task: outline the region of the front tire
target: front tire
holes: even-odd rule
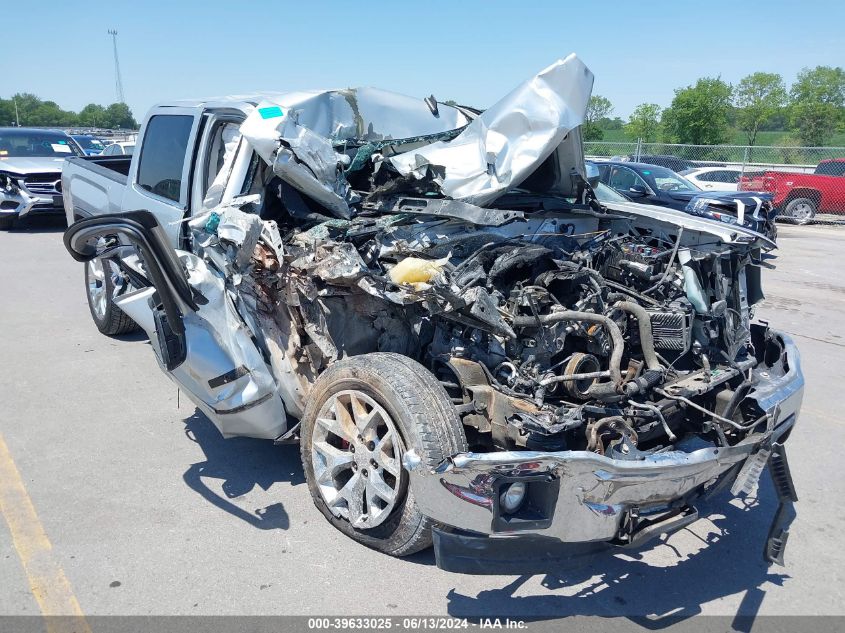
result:
[[[408,475],[401,465],[402,453],[413,448],[427,466],[436,466],[448,456],[466,450],[466,441],[460,420],[444,388],[427,369],[412,359],[394,353],[373,353],[336,361],[319,377],[312,388],[302,420],[301,435],[301,455],[308,487],[316,506],[337,529],[362,544],[393,556],[406,556],[431,546],[432,520],[421,514],[408,485]]]
[[[795,198],[788,203],[784,209],[784,213],[782,217],[798,225],[806,225],[811,223],[814,219],[817,212],[818,206],[817,202],[810,198]]]
[[[103,334],[110,336],[125,334],[138,330],[139,326],[115,304],[113,300],[123,289],[123,284],[127,283],[122,277],[114,263],[108,259],[96,258],[85,264],[85,273],[86,293],[91,316],[99,331]]]

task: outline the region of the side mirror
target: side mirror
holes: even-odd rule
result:
[[[600,181],[600,172],[598,166],[594,163],[588,161],[585,165],[585,169],[586,179],[590,186],[594,189],[597,187]]]
[[[648,193],[646,189],[643,185],[633,185],[626,192],[628,196],[634,198],[645,197]]]

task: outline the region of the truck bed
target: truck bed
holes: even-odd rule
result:
[[[94,172],[121,183],[125,185],[126,183],[131,162],[131,155],[124,156],[92,156],[76,157],[67,160],[77,161],[80,163],[84,163],[84,167]]]
[[[79,217],[88,216],[120,211],[123,190],[127,184],[131,160],[131,156],[86,156],[69,158],[64,167],[62,175],[62,187],[67,218],[69,224]]]

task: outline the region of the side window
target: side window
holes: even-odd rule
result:
[[[830,161],[832,162],[819,163],[814,173],[818,175],[845,176],[845,162],[837,161]]]
[[[634,172],[631,172],[634,178],[634,185],[643,187],[648,192],[651,188],[649,185],[641,176]]]
[[[182,174],[194,119],[188,115],[156,115],[151,118],[147,125],[141,149],[140,161],[138,169],[137,182],[141,188],[154,194],[180,203],[180,194],[182,182]]]
[[[641,177],[631,170],[623,167],[613,167],[610,174],[609,181],[610,186],[618,190],[627,190],[636,185],[640,185],[648,189],[646,182]]]
[[[722,183],[730,183],[734,184],[738,182],[739,178],[739,172],[730,170],[714,170],[716,171],[709,172],[700,177],[700,180],[707,182]]]

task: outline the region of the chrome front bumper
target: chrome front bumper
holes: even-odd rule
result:
[[[544,537],[567,543],[607,541],[622,545],[635,544],[649,537],[678,529],[696,518],[690,502],[713,489],[717,483],[730,485],[741,474],[745,477],[755,459],[765,465],[772,444],[794,426],[802,402],[804,381],[797,349],[786,335],[773,332],[785,351],[779,361],[781,371],[766,372],[761,383],[748,394],[774,421],[773,427],[729,447],[710,447],[700,440],[677,446],[677,450],[652,455],[642,460],[617,460],[585,451],[541,452],[515,451],[455,454],[435,469],[426,468],[412,451],[403,457],[415,499],[423,513],[442,524],[478,535]],[[530,512],[509,516],[499,510],[499,492],[502,486],[515,481],[527,482]]]

